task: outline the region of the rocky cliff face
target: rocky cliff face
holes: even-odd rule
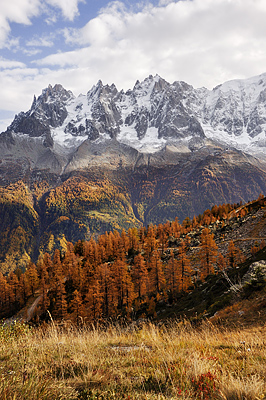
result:
[[[266,145],[265,137],[266,121],[266,73],[260,76],[244,80],[237,80],[224,83],[210,91],[206,89],[195,89],[191,86],[183,82],[175,82],[170,84],[158,76],[150,76],[142,82],[137,82],[132,90],[118,92],[115,85],[103,85],[100,80],[87,94],[76,97],[60,85],[50,86],[34,101],[29,112],[18,114],[8,129],[12,136],[22,134],[31,137],[41,137],[44,145],[54,149],[55,153],[59,152],[59,148],[66,153],[71,153],[85,140],[92,142],[109,139],[115,139],[119,142],[134,148],[142,153],[153,153],[162,149],[168,144],[174,142],[180,147],[184,144],[190,150],[190,144],[198,142],[202,145],[202,140],[208,138],[224,144],[262,156]]]
[[[8,132],[20,133],[34,137],[43,137],[44,139],[43,144],[48,147],[53,147],[53,141],[51,135],[51,129],[62,125],[68,114],[67,110],[65,106],[68,100],[74,97],[70,91],[66,91],[61,85],[57,84],[53,88],[50,84],[46,90],[45,88],[37,100],[35,96],[30,110],[25,113],[21,112],[18,116],[16,116],[13,122],[8,129]]]

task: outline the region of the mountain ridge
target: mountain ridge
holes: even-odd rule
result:
[[[28,112],[19,114],[8,128],[7,132],[26,134],[33,137],[45,136],[44,144],[52,148],[54,142],[63,147],[65,152],[77,147],[85,140],[95,141],[100,139],[115,138],[120,142],[128,145],[143,153],[151,153],[161,150],[169,142],[182,140],[189,150],[189,142],[196,137],[202,145],[201,139],[213,139],[221,143],[254,153],[265,147],[266,111],[265,113],[266,73],[255,77],[244,80],[234,80],[226,82],[210,90],[204,88],[196,89],[182,81],[171,84],[158,76],[150,76],[141,82],[137,81],[133,89],[126,92],[117,90],[114,84],[105,85],[100,81],[89,90],[86,95],[75,96],[57,83],[53,88],[50,84],[38,98],[34,97],[31,108]]]
[[[216,204],[246,202],[266,192],[266,173],[264,144],[266,113],[266,74],[248,80],[228,82],[210,91],[206,89],[196,89],[182,81],[170,84],[158,76],[150,76],[126,92],[117,90],[114,84],[105,85],[100,81],[84,95],[75,96],[59,84],[46,88],[38,98],[34,97],[30,110],[19,114],[5,132],[0,135],[0,154],[1,218],[9,217],[9,227],[3,225],[0,230],[0,239],[7,244],[0,255],[0,262],[4,264],[13,251],[7,239],[16,238],[17,259],[37,254],[36,243],[44,250],[64,247],[67,241],[74,241],[115,229],[120,231],[135,226],[163,223],[169,220],[191,218]],[[25,220],[27,212],[34,221],[30,227]],[[22,231],[29,237],[25,242],[17,233]],[[10,189],[14,191],[14,199],[9,201]],[[230,145],[237,139],[240,146]],[[212,135],[208,134],[207,129],[212,129]]]

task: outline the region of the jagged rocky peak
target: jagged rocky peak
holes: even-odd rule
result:
[[[39,97],[37,102],[38,104],[38,101],[43,103],[48,102],[53,102],[57,101],[65,103],[66,102],[71,98],[75,98],[73,94],[70,90],[66,90],[61,84],[55,84],[53,88],[50,84],[47,88],[43,90],[41,95]]]
[[[120,113],[117,105],[118,99],[121,95],[114,84],[110,85],[103,85],[102,81],[100,80],[88,91],[86,96],[81,95],[73,102],[68,105],[68,117],[62,127],[63,130],[66,135],[71,135],[75,137],[83,137],[84,139],[95,140],[101,136],[115,138],[119,132],[119,127],[122,122]],[[53,132],[55,137],[58,136],[62,137],[61,133],[57,130]],[[66,141],[70,141],[68,137]]]
[[[115,96],[117,95],[118,91],[115,85],[113,84],[109,86],[108,84],[104,86],[101,80],[99,80],[96,85],[95,85],[88,91],[87,96],[88,102],[99,100],[104,97],[108,97],[110,99]]]
[[[128,93],[132,93],[136,96],[139,97],[143,97],[151,95],[153,91],[160,91],[164,90],[165,85],[169,85],[166,81],[156,74],[155,76],[150,75],[141,82],[137,80],[134,86],[132,91],[126,92]]]
[[[73,94],[70,90],[66,90],[61,84],[55,84],[53,88],[50,84],[47,88],[43,89],[42,93],[36,100],[36,96],[34,94],[33,102],[30,111],[31,113],[35,112],[38,108],[43,108],[44,104],[48,104],[59,103],[63,105],[65,105],[70,99],[74,99],[75,96]]]
[[[172,85],[163,79],[159,75],[153,76],[151,75],[142,82],[137,81],[132,91],[128,94],[136,101],[131,101],[133,108],[131,112],[125,117],[125,125],[134,127],[136,131],[139,140],[143,140],[152,129],[154,139],[180,139],[192,136],[204,137],[204,133],[200,125],[191,112],[187,112],[186,108],[182,102],[184,88],[180,85]],[[163,145],[163,141],[160,143]]]
[[[120,130],[119,127],[122,122],[120,113],[117,106],[117,102],[119,95],[117,88],[114,84],[110,85],[103,85],[102,81],[99,80],[97,84],[87,93],[88,105],[90,109],[87,114],[86,122],[88,129],[88,136],[92,141],[98,138],[100,134],[107,134],[112,138],[116,137]]]
[[[8,127],[8,131],[12,131],[15,133],[20,133],[34,137],[43,137],[43,145],[50,147],[54,146],[51,134],[51,128],[61,126],[68,114],[66,107],[67,102],[74,97],[73,93],[65,89],[60,84],[56,84],[53,88],[50,84],[42,93],[38,98],[34,97],[32,105],[29,111],[23,114],[23,112],[16,116],[12,124]]]
[[[96,85],[93,86],[87,93],[87,95],[88,101],[93,100],[96,98],[98,99],[101,93],[102,87],[103,89],[103,84],[101,80],[99,80]]]

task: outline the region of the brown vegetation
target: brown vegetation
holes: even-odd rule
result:
[[[187,320],[177,322],[173,321],[167,325],[158,326],[150,324],[120,326],[108,325],[101,329],[97,328],[88,329],[84,326],[77,328],[69,324],[59,325],[52,323],[42,328],[31,329],[18,323],[11,326],[2,326],[0,332],[0,352],[1,366],[0,399],[35,400],[80,400],[107,399],[118,400],[122,399],[155,400],[177,399],[190,400],[261,400],[266,398],[265,326],[241,329],[218,328],[207,321],[195,330]]]

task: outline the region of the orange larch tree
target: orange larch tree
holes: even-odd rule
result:
[[[122,258],[125,252],[123,246],[120,235],[118,231],[114,230],[113,232],[112,239],[113,255],[114,259]]]
[[[38,273],[40,285],[41,296],[42,296],[39,309],[40,313],[43,314],[46,312],[50,304],[49,296],[48,295],[50,283],[49,280],[49,276],[47,268],[47,264],[44,261],[43,257],[39,257],[37,264]]]
[[[120,245],[123,250],[122,249],[122,254],[128,254],[129,246],[129,239],[127,234],[125,230],[123,229],[121,233],[120,241]]]
[[[61,279],[65,278],[64,277],[64,273],[61,260],[61,255],[59,250],[57,249],[55,249],[53,257],[53,277],[55,277],[55,276]]]
[[[107,260],[112,260],[113,258],[113,236],[112,232],[109,232],[109,235],[106,231],[105,237],[106,235],[106,254]]]
[[[205,279],[208,275],[214,273],[214,269],[217,263],[217,250],[218,248],[216,244],[214,239],[214,235],[210,232],[208,228],[205,228],[202,232],[201,237],[201,241],[199,253],[200,258],[201,272],[201,279]]]
[[[150,256],[151,257],[153,252],[158,248],[158,244],[156,238],[156,227],[151,224],[151,225],[148,226],[147,233],[144,244],[145,256],[146,260],[150,260]]]
[[[67,308],[66,293],[64,284],[60,278],[56,278],[55,291],[55,299],[53,313],[53,317],[58,320],[63,320],[67,319],[68,315]]]
[[[171,225],[172,227],[173,235],[175,238],[179,238],[180,237],[181,225],[180,226],[177,216],[174,221],[173,221]]]
[[[31,293],[31,295],[35,295],[34,294],[39,285],[39,281],[37,269],[35,264],[31,262],[30,262],[25,273],[25,277],[28,283]]]
[[[221,253],[218,253],[217,262],[217,266],[219,271],[225,271],[227,268],[228,267],[227,260]]]
[[[129,228],[128,233],[128,253],[132,255],[134,255],[139,251],[140,245],[140,239],[139,234],[137,228]]]
[[[77,289],[78,291],[82,291],[84,286],[85,280],[85,272],[83,268],[82,269],[82,264],[80,259],[76,259],[75,262],[74,267],[72,270],[72,271],[70,279],[72,285],[74,289]]]
[[[81,325],[84,319],[85,313],[85,309],[82,301],[82,297],[79,291],[77,290],[75,290],[73,294],[73,298],[70,302],[70,312],[71,310],[70,317],[71,319],[77,326]]]
[[[179,290],[184,291],[186,291],[189,286],[190,286],[191,282],[191,273],[192,271],[190,261],[186,253],[186,246],[184,241],[182,240],[178,249],[177,270],[178,274]]]
[[[117,306],[118,304],[117,293],[115,289],[113,277],[112,273],[110,269],[110,264],[106,263],[101,265],[98,268],[99,273],[98,275],[99,277],[100,291],[102,294],[103,302],[102,310],[103,308],[103,316],[106,317],[111,317],[116,315],[117,313]]]
[[[85,315],[88,319],[88,320],[92,322],[99,321],[99,320],[102,316],[102,311],[103,297],[97,275],[96,273],[95,279],[90,285],[86,294],[84,302],[85,304]]]
[[[229,242],[227,255],[227,261],[229,268],[236,268],[239,264],[243,262],[245,258],[241,250],[235,246],[233,240],[232,240]]]
[[[64,255],[64,258],[62,262],[62,267],[64,276],[68,279],[71,279],[72,273],[73,275],[73,270],[75,270],[77,263],[77,257],[74,252],[74,247],[72,243],[68,241],[67,245],[67,249]]]
[[[9,309],[9,296],[8,294],[9,286],[6,280],[6,279],[0,271],[0,313],[1,317],[8,315]]]
[[[162,254],[163,254],[167,246],[168,240],[169,234],[168,236],[167,230],[167,226],[163,225],[164,224],[159,224],[157,228],[157,235],[159,243],[158,244],[161,249]]]
[[[101,255],[99,252],[98,245],[94,239],[95,238],[92,238],[88,241],[90,242],[85,242],[84,248],[85,246],[84,257],[93,265],[99,265],[101,262]]]
[[[144,257],[140,254],[139,254],[134,257],[134,262],[132,266],[132,278],[134,285],[136,295],[138,299],[139,300],[147,295],[147,287],[148,273]]]
[[[17,276],[14,272],[11,272],[9,275],[7,280],[10,287],[10,291],[11,289],[14,295],[14,306],[17,310],[19,309],[21,304],[22,304],[21,287],[19,280]]]
[[[159,254],[157,250],[154,250],[151,256],[149,264],[149,283],[151,293],[156,294],[161,294],[162,292],[165,288],[165,277],[163,269],[163,264]]]
[[[133,286],[132,282],[131,277],[128,270],[128,266],[125,261],[126,260],[117,259],[114,263],[112,267],[112,271],[115,290],[115,292],[117,295],[117,304],[120,311],[126,310],[128,312],[129,308],[132,304],[134,297]]]
[[[30,295],[31,293],[29,283],[24,272],[24,274],[21,275],[19,281],[20,279],[21,295],[23,304],[25,304],[27,299]]]
[[[166,272],[167,288],[170,292],[171,296],[171,298],[174,298],[178,290],[179,275],[178,274],[178,263],[174,256],[173,250],[171,250],[170,255],[166,268]]]
[[[52,281],[54,274],[53,267],[53,263],[51,257],[49,253],[44,253],[42,260],[45,266],[49,276],[49,280]]]

